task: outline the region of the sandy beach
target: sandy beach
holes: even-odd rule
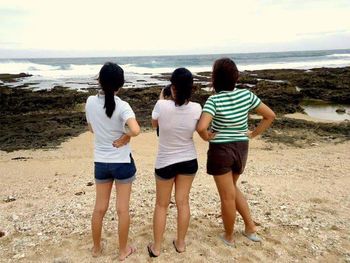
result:
[[[246,170],[241,177],[239,184],[250,204],[254,219],[259,225],[259,232],[263,239],[262,244],[250,242],[240,232],[243,228],[243,222],[238,215],[236,226],[236,248],[226,247],[218,237],[222,230],[218,196],[213,179],[205,171],[207,143],[195,136],[200,167],[191,192],[191,203],[192,215],[187,240],[187,251],[182,254],[176,253],[171,243],[176,231],[176,208],[173,201],[170,206],[162,254],[156,259],[150,259],[145,248],[152,237],[152,216],[155,198],[155,188],[153,168],[157,147],[157,139],[154,132],[146,132],[132,140],[133,154],[138,168],[137,179],[133,187],[131,206],[132,221],[130,231],[131,242],[137,247],[137,252],[127,259],[126,262],[315,262],[350,262],[350,196],[348,192],[350,183],[350,141],[339,144],[323,143],[308,147],[297,148],[275,143],[268,143],[259,138],[250,142],[250,153]],[[8,153],[0,152],[1,197],[0,204],[0,229],[6,235],[0,238],[0,262],[111,262],[117,260],[117,226],[115,211],[115,194],[111,197],[110,206],[104,222],[103,235],[106,246],[102,256],[96,259],[92,258],[89,251],[91,247],[90,219],[94,201],[95,190],[93,186],[92,135],[87,132],[66,141],[58,149],[40,150],[21,150]]]

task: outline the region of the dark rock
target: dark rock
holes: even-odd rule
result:
[[[86,93],[70,89],[64,86],[56,86],[50,91],[43,90],[35,92],[29,89],[8,88],[6,82],[14,81],[18,78],[29,76],[25,74],[0,74],[0,78],[5,84],[0,87],[0,146],[0,150],[11,151],[20,149],[43,148],[51,148],[59,145],[69,137],[78,135],[86,130],[86,122],[83,106],[88,96],[96,94],[97,88],[88,88]],[[254,92],[279,115],[286,113],[303,112],[299,102],[307,98],[319,99],[334,102],[350,103],[350,67],[345,68],[302,70],[263,70],[242,72],[239,81],[238,87],[250,89]],[[299,141],[304,141],[309,145],[321,138],[349,139],[349,123],[335,124],[320,124],[283,118],[275,121],[272,128],[262,136],[267,140],[294,145]],[[130,103],[142,128],[146,130],[150,128],[152,110],[159,96],[162,87],[154,86],[153,87],[129,89],[121,89],[118,96]],[[211,77],[211,72],[203,72],[195,75],[196,81],[192,100],[199,103],[203,106],[206,100],[213,93],[201,89],[210,87]],[[152,77],[169,81],[170,73]],[[250,125],[256,125],[258,120],[250,120]],[[277,80],[283,80],[283,82],[272,82]],[[297,91],[295,86],[299,87],[301,91]],[[288,130],[287,137],[283,134]]]
[[[21,73],[17,74],[0,74],[0,80],[4,82],[4,83],[9,82],[16,82],[18,78],[23,78],[32,76],[32,75],[24,73]]]
[[[266,104],[270,107],[276,112],[282,114],[289,113],[302,112],[303,110],[300,105],[300,103],[302,100],[302,94],[296,91],[295,86],[288,83],[279,83],[264,81],[260,81],[250,90],[253,92]]]
[[[332,230],[339,231],[340,229],[338,226],[334,225],[333,225],[329,228]]]
[[[89,182],[88,181],[87,186],[93,186],[95,184],[93,182]]]
[[[26,161],[28,159],[33,159],[30,157],[13,157],[15,158],[11,158],[11,160],[22,160]]]
[[[344,108],[340,108],[336,109],[336,112],[339,113],[345,113],[346,111],[346,109]]]
[[[0,238],[5,236],[5,232],[0,230]]]
[[[317,68],[310,70],[283,69],[271,70],[267,70],[247,71],[247,74],[256,76],[256,78],[274,80],[284,80],[301,89],[300,91],[305,99],[319,99],[339,103],[350,104],[350,67],[344,67],[342,68]]]
[[[275,120],[271,128],[264,132],[262,136],[265,139],[270,142],[281,143],[293,146],[300,147],[308,146],[312,143],[318,143],[322,141],[336,140],[338,142],[350,140],[350,122],[334,123],[319,123],[302,120],[291,119],[287,118],[280,118]],[[259,120],[250,119],[249,121],[250,125],[256,126]]]

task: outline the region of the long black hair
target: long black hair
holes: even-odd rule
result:
[[[193,87],[193,78],[192,74],[188,69],[184,68],[177,68],[172,74],[170,81],[174,88],[175,92],[175,96],[174,100],[176,105],[180,106],[184,104],[191,96]]]
[[[116,63],[110,62],[106,62],[102,67],[99,73],[98,81],[99,81],[101,87],[105,94],[105,102],[104,107],[106,110],[106,114],[110,119],[115,109],[115,104],[114,93],[120,89],[124,84],[125,80],[124,79],[124,72],[122,68],[118,65]]]

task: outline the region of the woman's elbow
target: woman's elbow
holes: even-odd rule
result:
[[[196,129],[197,133],[201,134],[204,130],[200,127],[199,128],[198,125]]]
[[[267,121],[273,122],[275,120],[276,116],[276,114],[272,111],[270,112],[264,116],[264,119],[269,120]]]
[[[131,137],[134,137],[139,135],[141,131],[140,127],[136,127],[138,128],[134,128],[133,130],[130,130],[130,133]]]
[[[196,127],[196,131],[199,133],[202,133],[206,131],[208,127],[207,126],[202,124],[202,123],[199,122]]]

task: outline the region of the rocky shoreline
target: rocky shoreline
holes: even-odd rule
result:
[[[276,112],[279,117],[275,122],[273,127],[263,136],[268,140],[301,147],[323,141],[329,141],[338,142],[350,139],[350,123],[330,124],[313,123],[307,121],[286,119],[282,116],[287,113],[304,112],[300,102],[307,99],[316,99],[328,102],[350,104],[350,67],[342,68],[321,68],[309,70],[296,70],[288,69],[247,71],[242,73],[237,87],[250,89],[255,93]],[[25,87],[10,88],[7,84],[15,82],[30,75],[22,73],[13,75],[9,74],[0,74],[0,144],[0,150],[11,151],[22,149],[52,148],[57,146],[70,137],[78,135],[86,130],[86,124],[84,112],[84,103],[89,95],[96,94],[98,89],[92,88],[85,92],[81,92],[64,87],[56,86],[51,90],[34,91]],[[150,122],[151,112],[162,87],[153,86],[145,88],[124,89],[120,91],[119,96],[130,103],[134,110],[141,126],[145,130],[150,129]],[[210,72],[202,72],[195,76],[196,89],[193,96],[193,100],[203,105],[207,98],[212,93],[202,88],[209,88],[210,78]],[[164,80],[169,78],[169,74],[163,74],[157,77]],[[255,125],[257,120],[251,119],[251,125]]]

